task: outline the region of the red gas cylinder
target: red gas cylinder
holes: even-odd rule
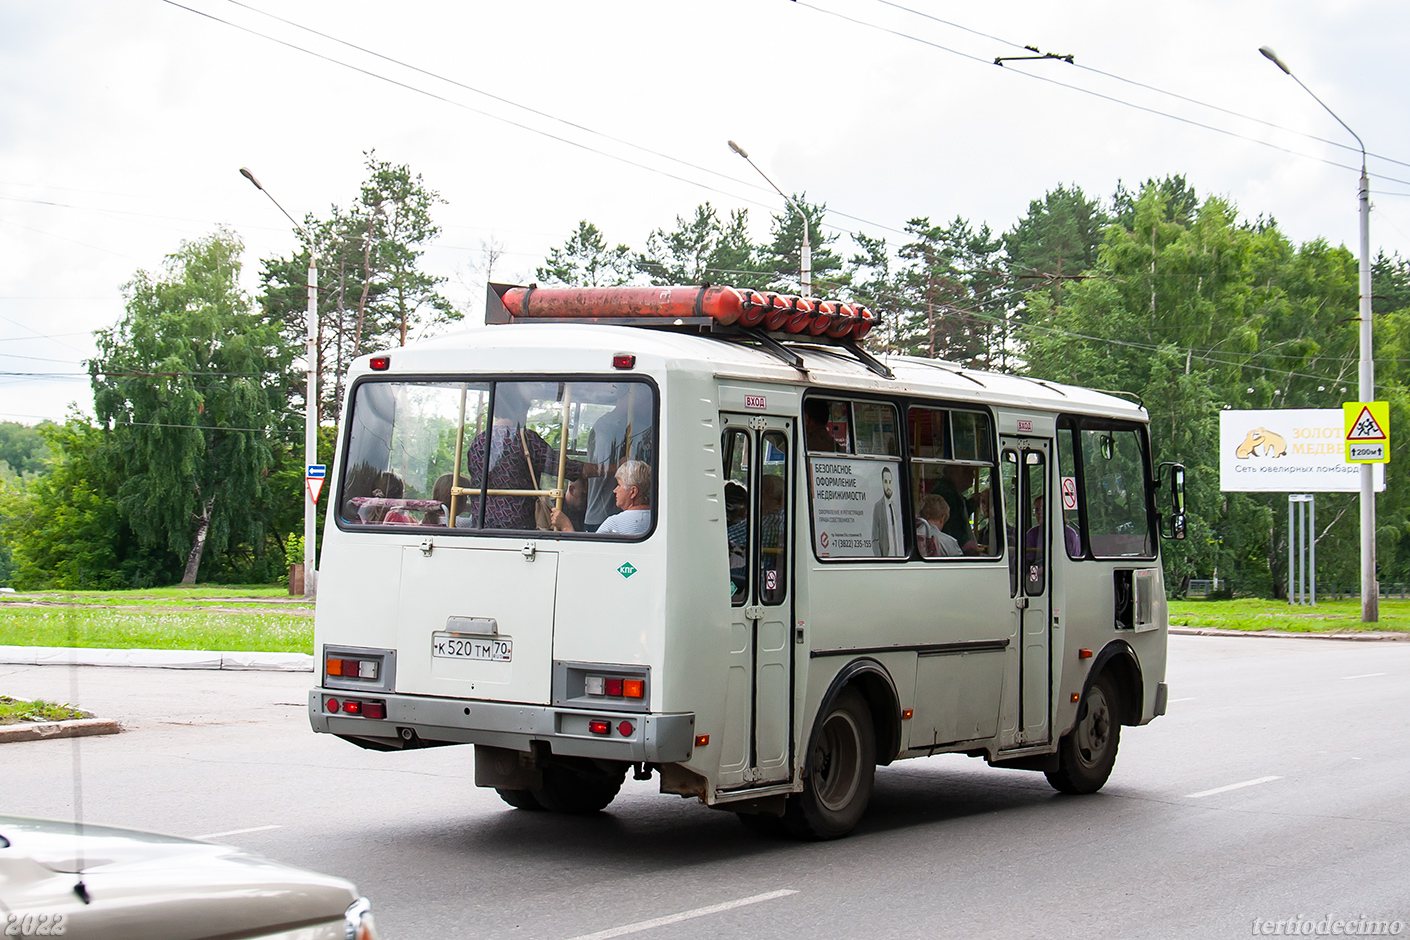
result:
[[[740,319],[744,303],[740,293],[731,287],[705,287],[668,286],[664,287],[610,287],[606,288],[548,287],[510,288],[502,295],[502,302],[512,317],[530,319],[605,319],[646,318],[680,319],[710,317],[725,325],[733,324]]]

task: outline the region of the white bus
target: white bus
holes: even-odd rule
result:
[[[871,315],[845,306],[718,288],[540,289],[491,285],[489,326],[359,359],[350,374],[323,549],[315,634],[319,681],[308,697],[312,728],[379,751],[474,743],[475,780],[517,808],[595,813],[615,798],[628,770],[670,792],[738,813],[748,826],[825,839],[851,831],[868,805],[877,764],[955,751],[1001,767],[1040,770],[1062,792],[1095,792],[1113,771],[1121,725],[1143,725],[1166,710],[1167,612],[1158,537],[1184,537],[1183,467],[1153,464],[1145,409],[1109,394],[910,357],[871,358],[856,341]]]

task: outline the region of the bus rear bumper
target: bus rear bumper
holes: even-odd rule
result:
[[[553,754],[638,763],[675,763],[687,761],[693,752],[695,719],[694,713],[628,713],[379,693],[367,694],[314,687],[309,693],[308,712],[312,731],[354,739],[380,749],[471,743],[528,752],[534,742],[546,743]],[[366,704],[382,704],[385,718],[365,717]],[[606,735],[588,730],[591,722],[607,722]],[[350,698],[357,703],[359,715],[342,712]],[[328,700],[337,700],[340,712],[334,715]]]

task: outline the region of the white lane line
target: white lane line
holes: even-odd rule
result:
[[[1189,794],[1186,798],[1200,798],[1218,794],[1282,779],[1278,776],[1266,776],[1259,778]]]
[[[782,889],[766,893],[634,923],[572,938],[570,940],[607,940],[721,912],[796,894],[796,890]]]
[[[1182,697],[1167,700],[1169,704],[1193,701],[1198,700],[1194,697]]]
[[[267,825],[255,827],[244,828],[205,834],[194,836],[195,839],[206,840],[250,833],[265,831],[281,828],[283,827],[279,825]]]
[[[1382,672],[1375,673],[1341,677],[1345,680],[1351,680],[1360,679],[1383,676],[1387,675],[1386,673]]]

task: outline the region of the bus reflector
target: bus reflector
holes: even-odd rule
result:
[[[634,368],[636,359],[635,355],[629,354],[617,354],[613,356],[612,363],[613,367],[620,370],[629,370]]]
[[[375,371],[385,371],[389,369],[390,365],[390,356],[375,356],[370,359],[369,364],[370,368]]]
[[[1094,652],[1090,649],[1079,649],[1078,655],[1080,660],[1085,660],[1091,658]]]
[[[703,747],[708,746],[710,739],[710,734],[700,734],[695,737],[695,747]]]
[[[329,712],[336,713],[340,710],[340,704],[337,699],[333,698],[326,699],[326,707]]]
[[[594,719],[588,721],[588,729],[590,733],[597,735],[606,735],[610,734],[611,728],[609,721]]]
[[[623,693],[624,697],[633,698],[644,698],[644,680],[636,679],[625,679],[623,682]]]
[[[618,724],[618,730],[621,736],[628,737],[634,732],[634,725],[628,721],[624,720]]]

